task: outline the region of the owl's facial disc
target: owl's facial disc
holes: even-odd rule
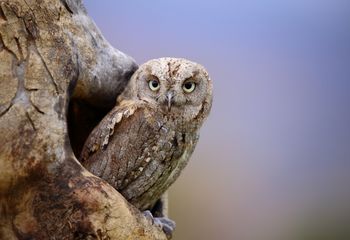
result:
[[[204,105],[210,106],[212,97],[211,82],[205,69],[200,65],[185,59],[169,58],[162,58],[151,60],[139,67],[139,68],[134,74],[131,81],[133,87],[130,95],[134,94],[135,97],[152,105],[164,114],[170,115],[174,117],[180,117],[186,120],[190,120],[200,112]]]

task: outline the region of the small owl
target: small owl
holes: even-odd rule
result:
[[[89,171],[105,180],[121,193],[128,201],[142,211],[153,208],[157,201],[161,196],[177,178],[187,163],[197,143],[199,130],[210,111],[212,103],[212,83],[205,69],[200,65],[184,59],[170,58],[160,58],[145,63],[134,73],[124,93],[118,98],[116,107],[111,110],[91,133],[83,148],[80,161]]]

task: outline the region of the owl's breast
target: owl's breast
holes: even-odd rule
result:
[[[139,130],[139,137],[145,139],[142,142],[142,152],[135,161],[135,165],[132,171],[123,180],[119,190],[126,199],[140,209],[146,209],[151,207],[177,178],[187,163],[196,143],[198,137],[196,131],[186,129],[181,123],[181,121],[174,121],[162,118],[154,118],[150,121],[143,121],[144,127],[141,126],[140,129],[149,129],[146,131]],[[141,148],[138,146],[132,146],[135,148]]]

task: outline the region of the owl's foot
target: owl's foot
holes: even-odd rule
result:
[[[174,221],[166,217],[153,217],[152,213],[148,210],[147,210],[143,212],[144,216],[149,220],[155,225],[161,228],[166,235],[168,239],[171,239],[173,231],[175,230],[176,225]]]
[[[154,217],[154,222],[157,226],[161,227],[163,231],[166,235],[168,239],[171,239],[173,231],[175,230],[176,225],[174,221],[166,217],[156,217],[155,219]]]

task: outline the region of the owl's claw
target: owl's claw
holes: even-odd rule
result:
[[[143,214],[146,218],[148,220],[152,222],[153,225],[154,223],[154,219],[152,214],[151,211],[147,210],[143,212]]]
[[[176,225],[174,221],[168,218],[164,217],[157,217],[155,218],[154,219],[155,225],[156,225],[162,228],[163,231],[166,235],[168,239],[171,239],[173,231],[175,230]]]
[[[153,217],[152,213],[148,210],[147,210],[143,212],[144,216],[149,220],[155,225],[162,229],[163,231],[166,235],[168,239],[171,239],[173,231],[175,230],[176,225],[174,221],[166,217]]]

